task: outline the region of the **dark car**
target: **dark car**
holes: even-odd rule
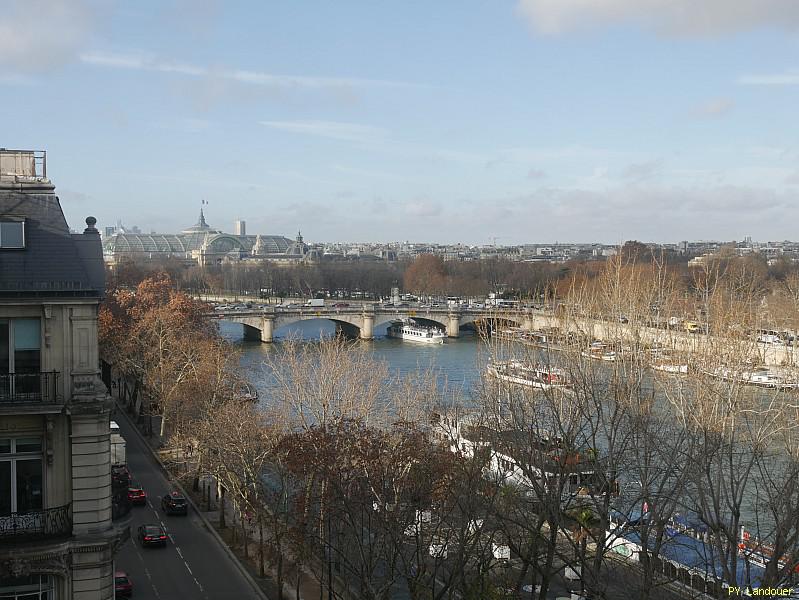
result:
[[[167,540],[167,536],[164,530],[160,525],[147,524],[145,525],[141,525],[138,529],[138,537],[142,547],[153,546],[166,546]]]
[[[147,499],[146,493],[139,484],[135,482],[131,482],[129,485],[127,494],[128,500],[132,505],[146,505]]]
[[[115,585],[115,597],[128,597],[132,596],[133,590],[133,585],[127,574],[122,571],[116,571],[114,575]]]
[[[337,302],[332,305],[332,308],[344,308],[349,307],[349,304],[345,302]]]
[[[127,486],[131,483],[132,475],[125,465],[113,465],[111,468],[112,483],[117,486]]]
[[[177,514],[180,515],[187,515],[188,511],[188,503],[185,497],[179,491],[174,491],[162,498],[162,508],[165,513],[169,515]]]

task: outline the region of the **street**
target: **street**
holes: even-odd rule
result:
[[[185,599],[232,600],[259,598],[258,594],[205,526],[198,515],[190,508],[188,516],[166,515],[160,508],[161,497],[173,489],[138,435],[124,416],[118,414],[116,418],[127,444],[127,464],[134,478],[146,491],[148,498],[147,506],[132,506],[131,538],[116,555],[116,570],[126,571],[134,586],[133,597],[139,599],[176,600]],[[169,537],[166,548],[142,548],[137,538],[137,528],[143,524],[161,524]]]

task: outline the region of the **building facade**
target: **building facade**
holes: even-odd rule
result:
[[[46,178],[46,158],[43,152],[0,150],[0,597],[5,599],[44,600],[102,600],[114,598],[113,555],[129,534],[125,518],[114,520],[119,514],[112,494],[109,420],[112,400],[100,379],[98,351],[98,306],[104,292],[104,267],[100,237],[93,218],[87,218],[84,233],[71,234],[52,183]]]
[[[209,226],[201,209],[197,223],[177,234],[148,234],[118,231],[103,240],[103,251],[106,262],[113,265],[125,260],[142,261],[172,259],[205,266],[247,260],[268,260],[280,263],[296,263],[308,259],[308,249],[300,234],[294,241],[283,236],[267,235],[246,235],[246,224],[242,221],[236,221],[236,234],[225,233]]]

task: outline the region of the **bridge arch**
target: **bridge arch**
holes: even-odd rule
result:
[[[378,307],[364,306],[343,309],[302,307],[291,309],[279,309],[272,311],[259,311],[217,314],[214,316],[245,325],[245,336],[249,339],[259,339],[265,342],[271,342],[277,329],[299,322],[319,319],[333,322],[337,330],[349,336],[364,339],[373,339],[375,328],[386,325],[392,321],[403,318],[412,318],[426,325],[444,328],[449,337],[458,337],[461,329],[475,329],[488,332],[503,327],[521,327],[532,329],[534,320],[531,315],[520,313],[473,312],[469,311],[400,309],[392,307]]]

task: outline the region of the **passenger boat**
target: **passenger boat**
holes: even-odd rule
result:
[[[720,366],[713,369],[704,371],[708,375],[715,378],[726,381],[731,381],[764,388],[785,390],[790,389],[799,389],[799,379],[796,378],[790,379],[783,374],[772,370],[765,366],[753,367],[747,367],[740,369],[736,369]]]
[[[444,342],[446,335],[442,330],[434,327],[426,327],[419,324],[413,319],[392,321],[388,328],[387,333],[388,337],[395,338],[417,343],[434,344],[440,344]]]
[[[617,353],[602,342],[593,342],[587,350],[581,352],[582,356],[597,360],[607,361],[611,362],[615,361],[617,357]]]
[[[497,361],[489,363],[487,370],[488,374],[502,381],[539,389],[546,389],[569,387],[570,383],[564,371],[556,367],[545,365],[528,365],[518,361]]]

